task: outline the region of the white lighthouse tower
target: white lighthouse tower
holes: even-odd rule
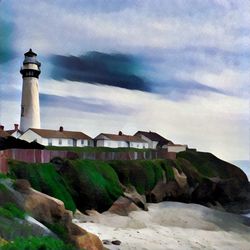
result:
[[[25,58],[23,62],[23,66],[21,68],[20,72],[22,75],[23,81],[22,92],[21,111],[20,130],[23,132],[30,128],[40,128],[40,118],[39,95],[39,90],[38,79],[41,71],[40,70],[41,63],[36,60],[37,54],[30,50],[24,54]]]

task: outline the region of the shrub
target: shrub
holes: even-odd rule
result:
[[[13,241],[9,243],[2,246],[0,250],[75,250],[77,249],[73,246],[68,244],[66,244],[62,241],[51,237],[31,237],[27,238],[17,238]]]
[[[15,177],[24,179],[28,179],[32,187],[37,190],[47,194],[56,198],[63,201],[65,205],[65,208],[75,212],[76,206],[70,194],[67,184],[62,177],[56,170],[52,163],[43,163],[45,164],[39,163],[36,164],[32,163],[27,163],[15,161],[11,161],[10,164],[11,175]]]
[[[99,211],[103,211],[109,208],[116,199],[122,194],[122,190],[120,185],[119,180],[114,170],[105,162],[93,160],[70,160],[65,163],[61,173],[64,179],[70,187],[72,197],[73,197],[79,209],[83,210],[95,208]]]
[[[11,203],[7,203],[5,204],[1,207],[0,208],[0,215],[11,219],[11,218],[15,218],[24,219],[25,217],[25,212],[18,208],[15,204]]]

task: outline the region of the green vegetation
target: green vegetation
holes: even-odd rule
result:
[[[15,240],[0,247],[1,250],[76,250],[76,248],[71,245],[67,244],[66,245],[63,241],[50,237],[31,237],[27,238],[16,238]]]
[[[100,161],[92,160],[69,160],[64,163],[63,177],[71,188],[71,194],[74,199],[76,203],[78,208],[83,210],[88,209],[95,208],[101,211],[108,209],[117,198],[122,194],[122,190],[120,185],[119,180],[115,172],[108,163]]]
[[[215,176],[222,178],[229,178],[230,176],[230,170],[229,172],[227,168],[230,164],[219,159],[210,153],[201,152],[185,151],[186,152],[181,152],[177,154],[177,158],[182,158],[188,160],[192,165],[202,176],[207,178],[210,177],[217,177]]]
[[[8,177],[6,174],[2,173],[0,173],[0,179],[7,179]]]
[[[16,218],[23,219],[25,218],[25,212],[18,208],[15,204],[11,203],[7,203],[5,204],[1,207],[0,208],[0,216],[3,216],[10,219],[12,218]]]
[[[166,161],[162,160],[139,160],[135,161],[111,161],[109,162],[110,166],[114,169],[119,177],[120,182],[126,186],[134,185],[137,190],[140,194],[143,194],[148,192],[153,189],[157,182],[163,178],[162,168],[161,166]]]
[[[7,189],[5,185],[1,183],[0,184],[0,191],[6,191]]]
[[[153,150],[151,149],[147,149],[129,148],[118,148],[100,147],[64,147],[50,146],[46,146],[45,149],[50,150],[67,151],[79,153],[82,152],[145,152]]]
[[[50,224],[48,223],[44,223],[44,225],[48,228],[54,233],[62,240],[65,242],[69,241],[68,240],[68,234],[67,230],[65,226],[59,223]]]
[[[74,212],[76,210],[76,206],[70,194],[68,186],[64,179],[56,170],[53,164],[47,163],[44,164],[40,163],[36,164],[20,162],[16,161],[10,161],[11,174],[13,177],[27,179],[30,181],[32,187],[37,190],[59,199],[63,201],[65,205],[66,209],[68,209]]]

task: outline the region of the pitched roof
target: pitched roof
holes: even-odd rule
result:
[[[99,139],[97,138],[102,135],[106,137],[111,140],[116,141],[122,141],[133,142],[137,142],[146,143],[146,141],[137,136],[126,135],[122,134],[123,135],[111,134],[102,133],[98,135],[95,139]]]
[[[41,129],[37,129],[32,128],[28,129],[34,132],[44,138],[57,138],[74,139],[90,139],[92,138],[82,132],[74,131],[65,131],[55,130]]]
[[[5,138],[9,137],[11,135],[6,132],[7,131],[0,130],[0,137]]]
[[[18,132],[21,134],[23,134],[20,130],[16,130],[15,129],[11,130],[6,130],[6,132],[10,135],[11,135],[15,132],[17,131]]]
[[[171,143],[169,144],[173,144],[173,142],[165,138],[158,134],[159,133],[148,131],[150,132],[143,131],[139,131],[135,133],[135,136],[139,136],[140,134],[146,137],[152,141],[158,141],[158,146],[162,146]]]

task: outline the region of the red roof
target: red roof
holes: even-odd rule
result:
[[[11,130],[6,130],[6,132],[10,135],[11,135],[15,132],[17,131],[18,132],[21,134],[23,134],[20,130],[16,130],[15,129]]]
[[[38,129],[30,128],[30,130],[34,132],[44,138],[57,138],[74,139],[86,139],[91,140],[92,138],[85,134],[81,132],[75,131],[64,131],[54,130],[42,129]]]
[[[98,135],[95,139],[97,139],[102,135],[111,140],[116,141],[122,141],[133,142],[137,142],[146,143],[146,141],[137,136],[126,135],[122,134],[123,135],[111,134],[102,133]]]
[[[10,136],[10,134],[3,130],[0,130],[0,137],[6,138]]]

